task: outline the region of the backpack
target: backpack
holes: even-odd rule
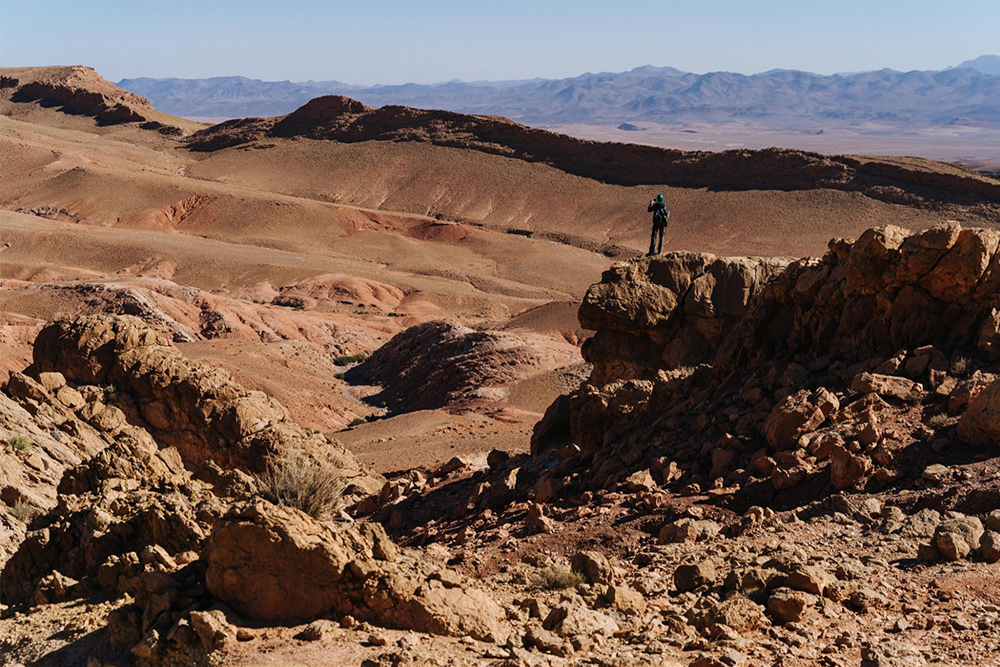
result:
[[[666,226],[668,224],[669,214],[669,209],[667,209],[665,202],[662,206],[657,208],[654,212],[654,222],[660,225]]]

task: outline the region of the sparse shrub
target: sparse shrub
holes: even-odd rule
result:
[[[346,485],[341,469],[333,462],[323,463],[312,460],[302,452],[293,452],[283,458],[272,460],[266,473],[258,477],[261,496],[275,503],[297,508],[317,519],[325,519],[335,516],[345,505],[343,494]]]
[[[10,514],[16,519],[28,525],[39,513],[39,509],[29,502],[23,501],[16,501],[12,508],[10,510]]]
[[[335,379],[341,380],[345,380],[346,378],[346,374],[342,372],[339,372],[334,375]]]
[[[564,565],[556,564],[542,569],[535,573],[531,579],[530,588],[537,590],[562,590],[574,587],[581,583],[584,583],[584,578],[578,573],[572,570],[569,565]]]
[[[359,417],[354,419],[350,422],[349,426],[352,427],[358,426],[367,423],[367,420]]]
[[[356,354],[352,355],[347,355],[339,356],[334,358],[334,363],[339,366],[344,366],[364,362],[368,357],[364,354]]]
[[[961,379],[965,379],[971,376],[975,369],[972,361],[970,358],[963,355],[956,355],[951,362],[949,371],[952,376]]]
[[[946,428],[957,422],[957,418],[952,417],[945,412],[931,416],[927,421],[927,425],[933,429],[938,430]]]
[[[31,451],[32,443],[30,439],[22,435],[13,435],[8,438],[8,443],[12,450],[18,453],[25,454]]]

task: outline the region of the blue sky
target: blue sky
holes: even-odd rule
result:
[[[360,84],[572,76],[588,71],[620,71],[647,64],[672,66],[694,72],[725,70],[751,73],[776,68],[800,69],[823,73],[877,69],[939,69],[985,53],[1000,53],[1000,0],[765,0],[626,2],[549,0],[497,2],[488,1],[328,2],[217,0],[185,1],[119,0],[0,0],[0,65],[90,64],[109,80],[141,76],[203,77],[238,74],[269,80],[335,79]]]

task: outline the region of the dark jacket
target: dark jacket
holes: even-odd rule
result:
[[[653,224],[656,226],[666,226],[668,222],[670,211],[666,202],[652,201],[648,208],[648,212],[653,212]]]

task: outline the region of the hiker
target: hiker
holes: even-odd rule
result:
[[[649,251],[647,256],[662,253],[664,232],[668,224],[670,213],[669,207],[665,201],[663,194],[658,194],[655,198],[651,200],[648,207],[648,212],[653,212],[653,218],[652,231]],[[659,235],[658,244],[657,243],[657,234]]]

